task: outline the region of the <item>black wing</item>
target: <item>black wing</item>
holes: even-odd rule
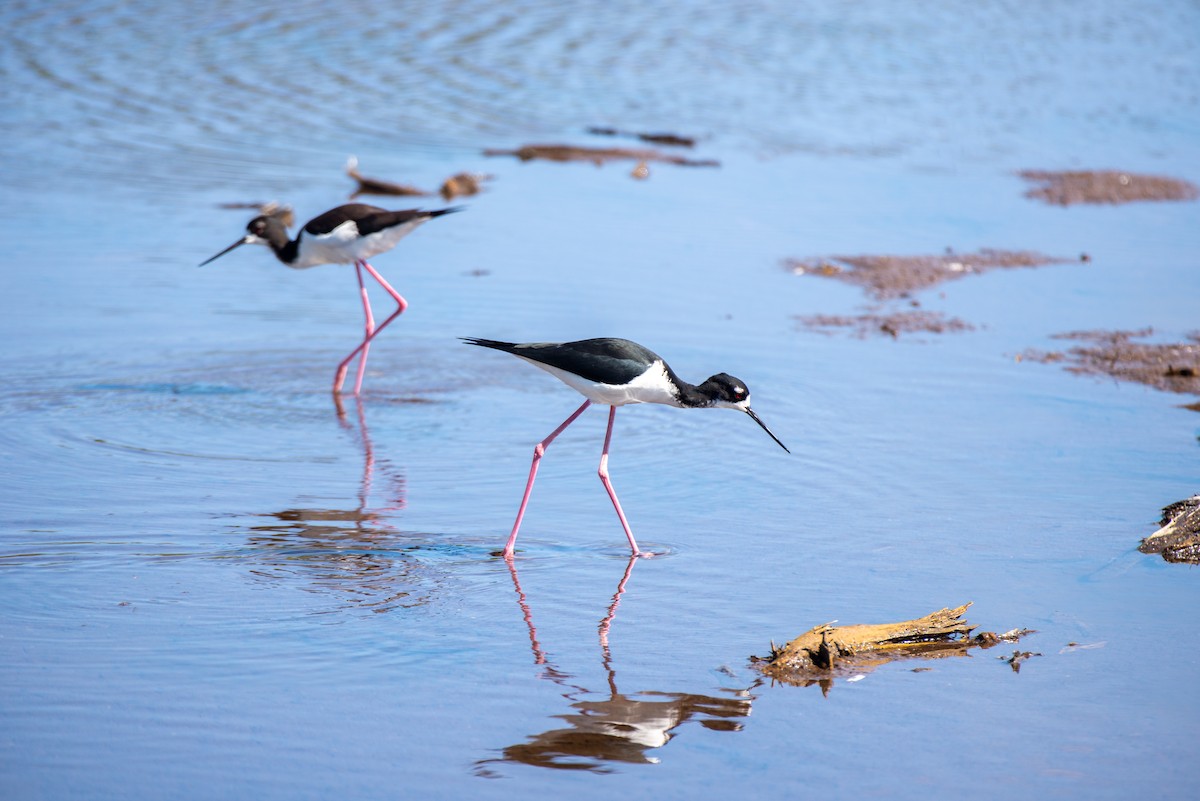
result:
[[[610,384],[628,383],[640,375],[661,358],[643,346],[629,340],[614,338],[600,338],[561,343],[510,343],[478,338],[463,338],[465,342],[502,351],[578,375],[587,380]]]
[[[312,235],[326,234],[348,221],[355,221],[360,236],[366,236],[372,233],[416,220],[422,221],[461,210],[457,207],[429,211],[418,209],[412,209],[392,211],[366,204],[346,204],[330,210],[310,220],[304,227],[304,231]]]
[[[304,227],[304,231],[313,235],[322,235],[327,234],[347,221],[357,221],[379,214],[388,214],[385,209],[365,204],[346,204],[329,210],[310,220]],[[412,213],[416,213],[414,209]]]

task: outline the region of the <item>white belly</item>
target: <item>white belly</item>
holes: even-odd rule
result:
[[[426,220],[419,218],[408,223],[376,232],[365,237],[359,237],[357,226],[353,221],[347,221],[327,234],[315,235],[305,233],[301,237],[298,257],[290,266],[300,269],[328,263],[352,263],[358,260],[366,260],[392,249],[405,236]]]
[[[615,385],[591,382],[569,372],[531,360],[525,360],[553,375],[595,403],[612,406],[618,406],[636,403],[656,403],[680,407],[662,364],[658,363],[627,385]]]

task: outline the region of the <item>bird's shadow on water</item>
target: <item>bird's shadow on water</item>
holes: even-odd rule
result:
[[[496,757],[476,761],[473,773],[484,778],[501,778],[498,766],[517,763],[536,767],[610,774],[620,765],[658,764],[660,758],[650,753],[668,744],[678,727],[691,720],[714,731],[740,731],[754,700],[752,687],[729,691],[729,697],[673,692],[641,691],[628,696],[620,691],[610,641],[613,622],[638,558],[630,557],[606,611],[597,628],[600,661],[607,676],[607,685],[598,692],[581,685],[573,675],[557,667],[549,658],[539,638],[530,604],[520,582],[515,560],[506,559],[519,607],[528,631],[534,663],[539,669],[538,677],[563,687],[563,697],[569,702],[569,710],[556,716],[568,724],[532,735],[524,742],[504,747]]]

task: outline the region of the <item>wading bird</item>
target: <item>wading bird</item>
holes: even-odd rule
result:
[[[289,238],[286,223],[280,214],[267,213],[251,220],[246,228],[248,233],[230,246],[203,262],[203,266],[244,244],[268,245],[281,262],[290,267],[300,269],[331,263],[355,265],[365,316],[365,335],[363,341],[337,366],[332,391],[340,393],[350,361],[360,354],[354,390],[355,396],[360,393],[371,341],[408,307],[406,300],[368,263],[367,259],[390,250],[411,231],[431,219],[460,210],[458,207],[427,211],[416,209],[393,211],[365,204],[345,204],[329,210],[307,222],[294,240]],[[397,303],[397,309],[376,327],[362,272],[364,268]]]
[[[585,396],[587,400],[547,437],[536,445],[527,482],[516,519],[503,553],[506,558],[512,558],[519,530],[532,490],[541,458],[550,443],[593,403],[611,406],[598,474],[616,510],[634,556],[645,555],[639,549],[609,478],[607,465],[616,407],[634,403],[657,403],[680,408],[728,408],[747,413],[784,451],[788,450],[751,408],[749,392],[744,382],[725,373],[715,374],[697,386],[679,378],[661,357],[637,343],[625,339],[602,338],[560,343],[513,343],[477,338],[462,338],[465,342],[515,355],[548,372]]]

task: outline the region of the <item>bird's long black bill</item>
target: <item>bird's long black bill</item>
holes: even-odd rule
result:
[[[790,451],[766,425],[753,410],[747,408],[745,411],[777,444],[787,452],[790,453]]]
[[[230,246],[211,257],[197,266],[204,266],[226,254],[240,246],[246,244],[250,241],[248,237],[237,241]]]

